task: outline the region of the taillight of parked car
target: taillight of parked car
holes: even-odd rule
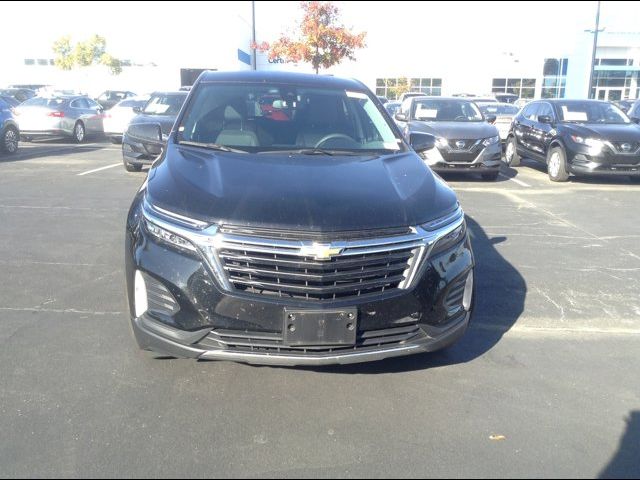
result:
[[[48,116],[58,118],[63,118],[65,115],[63,111],[53,111],[49,113]]]

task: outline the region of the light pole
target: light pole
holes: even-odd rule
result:
[[[252,0],[251,4],[252,12],[252,20],[251,24],[252,30],[252,36],[251,40],[252,54],[251,58],[252,68],[254,71],[257,69],[256,54],[256,31],[255,24],[256,26],[255,17],[255,1]]]
[[[600,30],[599,27],[601,1],[598,0],[597,5],[597,9],[595,26],[595,30],[585,30],[585,32],[593,33],[594,37],[592,51],[592,57],[591,61],[589,81],[587,98],[592,98],[592,89],[594,73],[596,54],[597,46],[598,32],[602,31],[605,29]]]

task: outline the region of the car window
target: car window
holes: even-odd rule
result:
[[[400,109],[401,113],[405,114],[407,117],[409,116],[412,102],[411,98],[410,97],[402,101]]]
[[[34,97],[21,104],[21,106],[29,106],[52,107],[58,107],[62,105],[66,100],[62,98],[54,98]]]
[[[464,122],[479,121],[483,120],[482,114],[478,108],[473,102],[465,100],[424,99],[423,99],[414,102],[414,109],[413,118],[417,120],[430,121]]]
[[[89,105],[86,99],[82,98],[81,98],[74,100],[71,104],[72,108],[84,109],[88,109]]]
[[[528,120],[537,121],[537,114],[540,104],[538,103],[530,103],[523,109],[522,116]]]
[[[216,83],[199,86],[181,123],[178,127],[179,140],[204,143],[214,143],[257,152],[265,152],[277,150],[295,150],[303,148],[320,148],[350,151],[367,150],[399,150],[401,141],[395,134],[385,115],[380,112],[375,101],[367,93],[334,88],[315,88],[284,84],[258,84],[248,83],[226,84]]]
[[[9,107],[8,103],[3,100],[5,99],[0,98],[0,109],[5,110],[9,108]]]
[[[89,108],[102,108],[98,103],[91,99],[87,99],[84,99],[88,105]]]
[[[144,113],[151,115],[177,115],[179,112],[186,98],[186,95],[168,95],[163,94],[159,95],[153,95],[144,108]]]
[[[615,124],[622,124],[630,122],[629,118],[616,106],[608,102],[586,101],[576,101],[568,102],[560,102],[556,103],[558,110],[560,121],[571,123],[592,123]]]
[[[549,104],[545,103],[540,103],[537,111],[535,120],[537,121],[537,117],[542,116],[548,116],[552,118],[554,118],[554,116],[552,108]]]

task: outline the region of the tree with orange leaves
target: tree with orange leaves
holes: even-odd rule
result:
[[[268,51],[269,60],[279,59],[296,62],[303,61],[311,63],[317,75],[320,67],[327,69],[339,63],[345,58],[355,60],[354,50],[365,47],[365,32],[354,34],[339,22],[339,9],[330,2],[316,1],[300,2],[304,14],[297,37],[292,37],[282,34],[279,39],[271,44],[265,42],[251,46],[261,51]]]

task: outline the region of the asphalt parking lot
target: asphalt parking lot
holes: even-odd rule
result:
[[[165,476],[408,477],[640,477],[640,208],[640,185],[623,180],[591,179],[553,185],[541,168],[527,162],[516,170],[506,168],[496,183],[462,176],[447,177],[467,213],[477,260],[477,299],[475,321],[462,341],[444,352],[361,365],[311,369],[259,367],[232,363],[169,359],[138,351],[129,328],[124,292],[124,219],[131,200],[146,173],[127,173],[122,166],[119,146],[100,141],[79,146],[50,141],[22,145],[17,155],[0,159],[0,477],[154,477]]]

